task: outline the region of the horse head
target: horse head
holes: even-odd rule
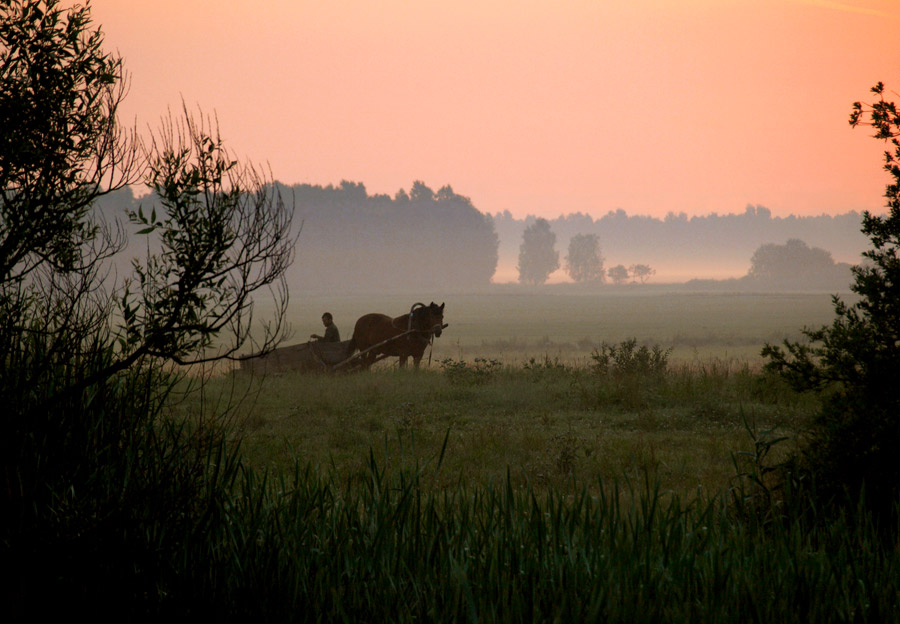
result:
[[[440,337],[443,329],[443,313],[445,304],[443,303],[439,306],[433,302],[431,302],[427,309],[429,318],[429,324],[430,328],[433,332],[434,336]]]
[[[440,337],[443,329],[443,313],[445,304],[438,305],[432,302],[428,305],[417,303],[412,306],[410,313],[410,325],[412,329],[416,329],[423,332],[433,333],[434,336]]]

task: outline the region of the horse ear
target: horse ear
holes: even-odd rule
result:
[[[443,311],[445,306],[445,303],[442,303],[440,307],[440,310]]]

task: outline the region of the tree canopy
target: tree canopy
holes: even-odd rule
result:
[[[638,281],[643,284],[652,276],[656,274],[656,270],[645,264],[635,264],[628,267],[628,272],[634,281]]]
[[[577,234],[570,239],[567,255],[565,259],[565,265],[567,273],[575,282],[604,281],[605,273],[603,264],[604,260],[600,253],[599,242],[599,236],[595,234]]]
[[[854,103],[850,126],[868,125],[876,129],[875,138],[888,142],[884,167],[891,179],[886,188],[887,214],[883,216],[864,212],[861,229],[873,246],[862,255],[870,262],[853,267],[852,291],[859,297],[855,303],[848,303],[835,296],[833,300],[835,317],[831,325],[804,330],[808,342],[785,341],[783,346],[767,345],[762,354],[769,359],[768,368],[781,374],[798,389],[823,392],[823,407],[816,419],[807,444],[793,460],[792,475],[801,483],[814,483],[816,496],[848,506],[856,505],[864,492],[868,506],[884,513],[891,511],[900,493],[900,464],[896,460],[896,450],[900,442],[900,298],[900,123],[896,104],[883,100],[884,86],[879,82],[871,91],[879,98],[872,104]]]
[[[393,199],[385,195],[369,195],[362,183],[343,181],[339,186],[299,185],[279,187],[285,195],[292,195],[297,203],[296,218],[303,223],[295,264],[288,273],[288,281],[294,288],[339,290],[345,292],[374,291],[412,291],[480,288],[488,285],[496,269],[498,240],[491,220],[477,210],[469,199],[445,185],[435,192],[422,181],[415,181],[409,191],[399,190]]]
[[[622,284],[629,278],[629,270],[623,265],[619,264],[608,269],[608,275],[614,284]]]
[[[101,593],[109,611],[136,612],[168,591],[172,568],[191,559],[188,545],[203,537],[230,492],[236,470],[236,450],[227,448],[217,413],[170,419],[171,393],[188,391],[202,376],[185,378],[177,365],[239,358],[244,348],[266,351],[281,338],[287,293],[283,277],[294,251],[291,208],[282,201],[271,175],[230,155],[210,117],[188,112],[164,120],[160,129],[145,140],[119,125],[118,111],[128,83],[120,58],[103,50],[102,32],[92,24],[88,5],[62,8],[58,0],[11,0],[0,3],[0,405],[0,561],[19,577],[7,594],[32,609],[42,591],[60,597],[60,604],[96,604]],[[107,201],[138,180],[154,188],[157,203],[116,213]],[[143,242],[128,264],[112,264],[124,249],[129,226]],[[266,293],[271,322],[253,323],[254,296]]]
[[[533,286],[545,283],[551,273],[559,268],[559,254],[555,247],[556,241],[556,235],[552,232],[549,222],[545,219],[539,218],[524,231],[519,253],[518,271],[520,283]]]

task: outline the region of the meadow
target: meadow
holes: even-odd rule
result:
[[[570,362],[583,362],[600,342],[614,343],[631,338],[673,348],[672,361],[692,361],[698,358],[736,358],[757,362],[763,343],[799,338],[801,328],[829,323],[834,314],[829,293],[692,293],[658,287],[608,287],[609,294],[541,294],[500,288],[493,294],[454,294],[426,293],[375,295],[314,294],[293,296],[286,316],[294,331],[288,343],[305,341],[311,333],[321,333],[320,315],[331,310],[344,339],[350,338],[356,318],[371,311],[397,316],[405,313],[415,301],[446,303],[445,321],[451,325],[434,345],[433,360],[478,356],[502,359],[505,364],[525,363],[532,357],[557,357]]]
[[[799,327],[829,321],[830,300],[826,295],[563,297],[487,296],[447,297],[449,327],[434,348],[431,364],[418,372],[380,363],[373,371],[344,374],[215,374],[204,383],[202,399],[169,404],[174,418],[229,412],[232,444],[239,444],[244,470],[231,477],[237,496],[222,534],[209,537],[196,586],[213,588],[206,612],[300,621],[465,621],[768,622],[895,621],[900,611],[900,544],[861,517],[841,515],[823,524],[793,505],[789,491],[772,490],[767,471],[792,450],[818,404],[817,397],[795,393],[778,378],[763,372],[759,351],[765,341],[796,335]],[[375,309],[395,310],[396,299],[334,297],[303,301],[308,318],[328,309],[339,319]]]
[[[225,394],[247,396],[246,407],[238,411],[235,422],[246,461],[255,468],[278,474],[290,473],[297,461],[349,481],[366,474],[371,458],[389,475],[425,471],[427,488],[439,490],[507,481],[517,488],[570,493],[585,488],[592,492],[618,479],[657,480],[663,492],[690,498],[698,492],[717,493],[733,485],[736,472],[734,460],[754,451],[755,439],[780,432],[792,437],[815,407],[814,400],[793,394],[779,382],[739,362],[718,360],[670,365],[663,375],[635,371],[600,373],[590,366],[569,365],[548,357],[518,366],[478,357],[470,360],[444,359],[428,371],[382,369],[366,373],[326,375],[287,373],[254,378],[241,374],[216,378],[207,389],[210,395]],[[785,442],[776,451],[787,451],[791,445]]]
[[[769,468],[791,451],[818,404],[817,397],[797,394],[761,368],[756,341],[790,334],[794,317],[828,307],[826,296],[534,298],[481,296],[448,298],[447,331],[424,370],[399,370],[386,362],[365,373],[252,375],[239,371],[179,377],[168,367],[135,369],[81,402],[46,416],[22,442],[38,505],[22,498],[6,564],[16,575],[5,591],[15,620],[59,606],[138,619],[169,619],[193,613],[226,621],[512,622],[531,621],[678,622],[885,622],[900,617],[900,530],[877,525],[864,514],[819,514],[770,480]],[[381,307],[377,300],[304,300],[314,318],[328,308],[339,318]],[[62,374],[81,375],[83,367],[73,362]],[[682,346],[686,334],[703,343]],[[731,355],[741,345],[748,355]]]
[[[360,374],[312,375],[290,372],[259,377],[238,374],[214,377],[206,396],[246,396],[235,420],[247,461],[256,468],[283,473],[299,461],[347,477],[364,473],[371,454],[389,472],[442,463],[430,482],[437,488],[505,481],[541,490],[595,488],[622,477],[658,479],[663,491],[686,496],[701,490],[713,493],[729,487],[736,473],[734,459],[752,451],[763,432],[782,432],[793,441],[816,402],[788,391],[779,380],[762,374],[759,352],[765,342],[798,337],[802,325],[828,322],[831,297],[823,294],[708,295],[666,293],[599,296],[465,295],[447,297],[446,329],[419,371],[398,370],[392,361]],[[293,303],[292,321],[301,336],[318,330],[310,321],[327,309],[341,320],[344,339],[352,333],[351,319],[368,310],[394,310],[400,314],[407,305],[402,297],[315,297]],[[656,347],[666,354],[665,374],[630,371],[598,372],[596,355],[603,345],[620,345],[631,338],[635,349]],[[793,443],[785,441],[774,452],[786,453]]]

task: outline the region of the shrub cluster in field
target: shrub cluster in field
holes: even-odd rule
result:
[[[723,410],[727,404],[759,402],[770,404],[796,404],[799,399],[786,385],[775,376],[752,370],[746,362],[713,359],[670,365],[669,358],[672,348],[665,349],[657,344],[640,346],[634,337],[617,344],[601,343],[592,353],[587,367],[568,364],[547,355],[540,359],[531,358],[520,366],[504,365],[498,359],[476,358],[472,361],[448,358],[440,361],[440,369],[446,379],[454,386],[479,386],[522,377],[532,380],[568,382],[575,394],[591,405],[601,406],[618,405],[627,410],[638,410],[651,407],[680,406],[702,401],[710,410]]]
[[[502,366],[501,362],[495,359],[477,358],[471,363],[464,360],[459,360],[447,358],[440,361],[440,366],[446,377],[452,384],[463,385],[469,384],[480,385],[487,383]]]

